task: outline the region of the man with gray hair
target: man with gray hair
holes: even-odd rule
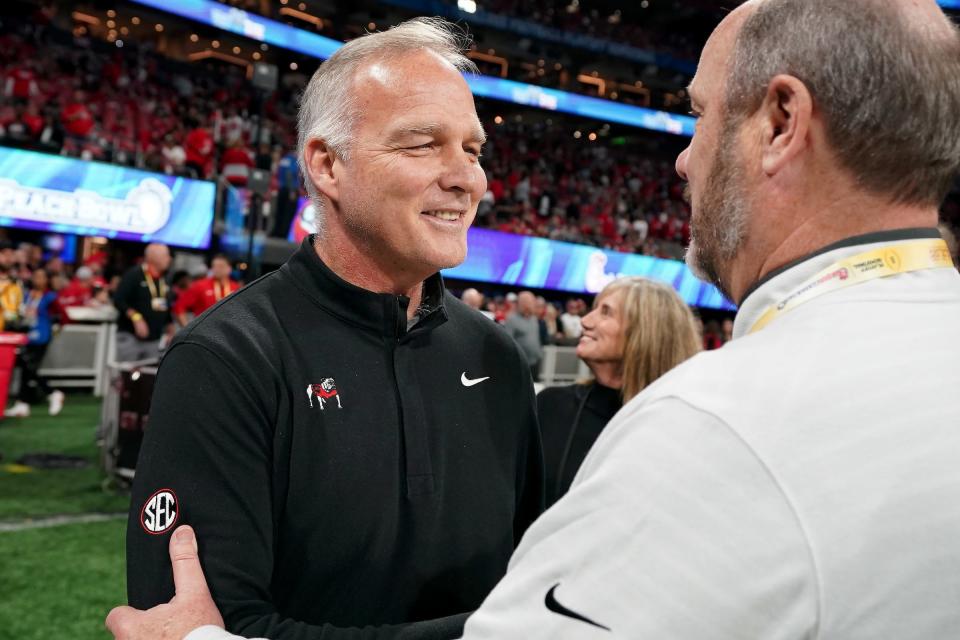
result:
[[[504,332],[446,292],[439,271],[464,261],[467,231],[487,184],[479,159],[485,137],[463,72],[475,69],[463,53],[464,35],[441,20],[419,19],[351,41],[320,67],[304,93],[299,122],[300,164],[318,215],[318,229],[283,267],[225,298],[177,336],[161,363],[133,491],[127,541],[129,601],[142,609],[168,600],[174,594],[166,546],[176,524],[191,523],[202,542],[199,550],[213,595],[229,630],[281,640],[458,636],[467,613],[475,609],[503,574],[515,544],[542,508],[542,467],[533,388],[520,352]]]

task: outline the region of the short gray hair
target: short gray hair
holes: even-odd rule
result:
[[[319,215],[322,210],[319,195],[304,166],[304,153],[307,142],[312,139],[321,138],[344,162],[349,160],[353,129],[358,115],[353,93],[353,79],[360,67],[366,64],[408,53],[427,51],[433,52],[462,72],[477,73],[477,66],[463,54],[470,47],[471,39],[462,28],[441,18],[420,17],[406,21],[383,32],[370,33],[346,43],[317,69],[307,86],[301,100],[298,119],[298,157],[305,185]]]
[[[863,189],[902,204],[939,205],[948,192],[960,165],[960,38],[955,27],[944,17],[942,26],[931,23],[924,28],[913,25],[896,2],[889,0],[769,0],[760,4],[745,21],[738,35],[728,77],[725,107],[735,120],[751,114],[761,105],[772,77],[784,73],[800,79],[812,93],[816,108],[823,113],[828,139],[841,165],[853,175]]]

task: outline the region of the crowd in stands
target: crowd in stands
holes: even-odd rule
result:
[[[148,45],[123,47],[56,28],[41,10],[30,21],[4,23],[0,29],[0,144],[134,166],[171,174],[222,180],[237,187],[244,187],[252,167],[270,170],[272,195],[283,220],[288,221],[302,191],[296,167],[294,130],[298,93],[307,80],[303,73],[284,73],[279,89],[265,99],[263,124],[259,122],[258,96],[240,67],[222,63],[188,64],[154,53]],[[679,259],[689,239],[689,209],[671,160],[642,154],[631,145],[612,146],[603,134],[595,140],[570,135],[569,128],[508,118],[483,118],[491,138],[483,153],[489,188],[480,205],[475,225],[511,233],[592,245],[613,250]],[[510,0],[502,0],[503,10],[513,10]]]
[[[477,225],[512,233],[592,245],[620,251],[678,259],[689,240],[689,207],[684,199],[684,187],[671,162],[642,157],[627,146],[613,146],[571,136],[568,131],[541,123],[530,124],[508,120],[500,125],[488,124],[492,134],[485,150],[483,162],[488,174],[489,189],[479,208]]]
[[[560,2],[553,0],[484,0],[482,7],[484,11],[527,20],[579,36],[590,36],[598,39],[629,45],[642,50],[666,54],[685,60],[697,61],[702,43],[693,42],[686,32],[675,30],[662,30],[652,29],[638,22],[625,20],[619,10],[600,10],[594,2],[571,0]]]
[[[302,193],[295,170],[294,127],[297,92],[306,78],[288,73],[278,91],[265,100],[263,126],[258,125],[256,94],[238,66],[216,64],[212,71],[203,65],[188,65],[156,54],[143,47],[116,47],[100,41],[32,24],[0,32],[0,64],[3,70],[3,92],[0,101],[0,143],[200,178],[220,178],[242,188],[253,166],[271,170],[273,194],[286,204]],[[499,126],[486,124],[495,134],[485,153],[490,189],[481,206],[476,224],[505,231],[666,257],[678,257],[688,233],[688,209],[682,198],[682,187],[670,164],[637,157],[624,149],[570,137],[568,133],[512,122]]]
[[[292,146],[296,97],[283,86],[264,102],[264,126],[257,126],[257,97],[242,68],[232,65],[189,65],[156,54],[147,46],[121,48],[99,40],[36,24],[21,24],[18,29],[6,24],[0,36],[0,63],[3,69],[3,93],[0,108],[0,139],[2,143],[126,165],[135,165],[156,171],[205,178],[223,175],[235,184],[244,184],[248,170],[256,165],[272,169],[280,149]]]

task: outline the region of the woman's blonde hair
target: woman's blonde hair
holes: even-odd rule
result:
[[[597,302],[608,296],[618,293],[623,293],[621,308],[624,337],[622,398],[625,403],[662,375],[700,351],[702,347],[701,339],[691,310],[670,286],[640,277],[622,277],[610,283],[597,295]]]

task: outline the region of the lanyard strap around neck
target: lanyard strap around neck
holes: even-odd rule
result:
[[[162,278],[162,277],[157,281],[153,278],[149,271],[149,267],[144,264],[143,269],[144,277],[152,298],[165,297],[167,293],[166,288],[166,284]],[[158,289],[157,282],[159,282],[159,287]]]
[[[855,255],[832,264],[805,281],[790,293],[766,309],[747,333],[758,331],[780,316],[807,302],[827,293],[877,279],[904,273],[945,267],[952,268],[953,264],[946,243],[941,239],[926,239],[906,242],[885,246]]]

